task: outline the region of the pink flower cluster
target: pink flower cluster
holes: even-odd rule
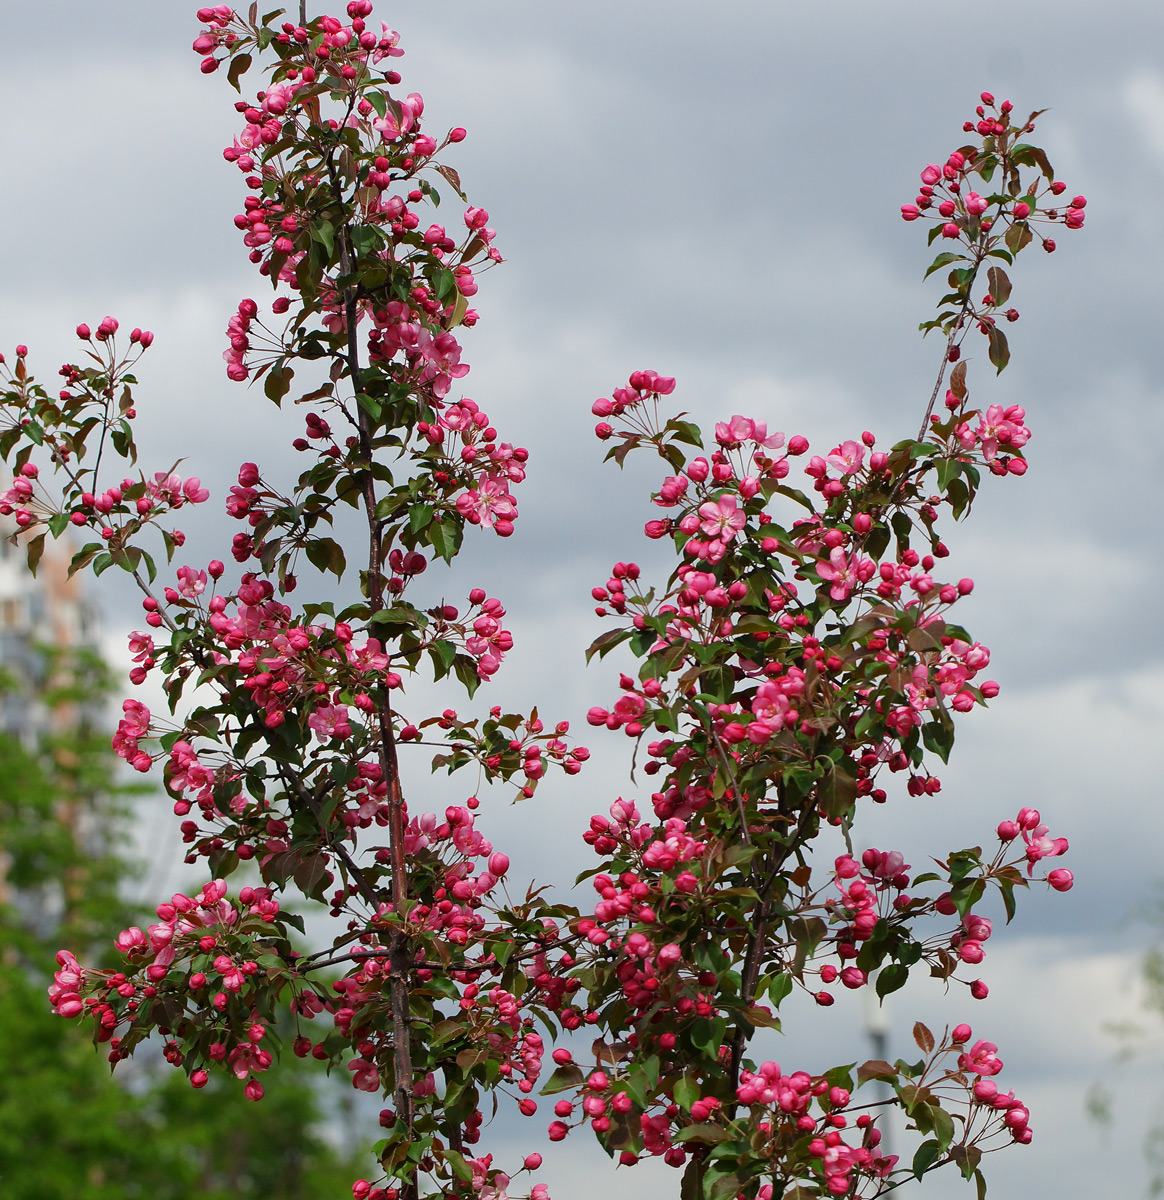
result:
[[[651,370],[635,371],[630,375],[628,385],[614,390],[610,399],[597,399],[592,406],[593,414],[603,418],[611,416],[620,417],[649,400],[655,400],[674,391],[676,382],[674,378],[661,376]],[[610,425],[600,424],[596,430],[601,438],[610,435]]]
[[[980,449],[986,462],[994,474],[1024,474],[1026,469],[1024,458],[1003,454],[1000,459],[1000,451],[1018,451],[1029,441],[1030,431],[1023,425],[1025,410],[1019,405],[1008,406],[992,405],[980,416],[977,428],[971,428],[969,422],[961,422],[955,429],[955,435],[965,450]]]
[[[1067,852],[1069,848],[1068,838],[1052,838],[1037,809],[1023,807],[1019,812],[1015,820],[1001,822],[997,830],[1000,840],[1005,843],[1011,842],[1021,834],[1025,845],[1028,875],[1033,874],[1035,867],[1043,858],[1059,856]],[[1067,868],[1057,868],[1048,873],[1047,880],[1054,889],[1060,891],[1069,891],[1073,884],[1073,875]]]
[[[64,1018],[74,1018],[82,1014],[85,1007],[82,995],[86,982],[86,973],[72,953],[66,950],[62,950],[57,953],[58,970],[54,974],[54,982],[48,987],[48,994],[53,1011]]]
[[[785,1076],[777,1063],[766,1061],[754,1072],[742,1070],[736,1094],[741,1103],[749,1106],[761,1132],[772,1134],[776,1129],[792,1125],[798,1134],[811,1133],[818,1129],[818,1120],[807,1111],[815,1099],[824,1111],[820,1120],[827,1128],[813,1138],[809,1146],[810,1156],[821,1160],[826,1189],[833,1195],[849,1194],[854,1172],[864,1172],[876,1178],[887,1177],[897,1163],[897,1156],[882,1156],[877,1149],[883,1137],[868,1114],[862,1114],[855,1123],[862,1134],[861,1145],[849,1146],[838,1131],[848,1124],[841,1111],[851,1102],[848,1089],[830,1085],[827,1079],[813,1077],[802,1071]]]
[[[144,704],[132,699],[126,699],[122,706],[125,716],[119,721],[118,728],[112,738],[112,746],[116,754],[127,762],[136,770],[143,773],[148,771],[152,763],[151,756],[139,748],[139,740],[148,736],[151,719],[150,710]]]
[[[972,240],[980,228],[988,231],[996,220],[1003,219],[1010,223],[1030,221],[1039,218],[1051,223],[1060,221],[1069,229],[1081,229],[1085,217],[1086,197],[1076,195],[1061,212],[1058,205],[1039,209],[1038,202],[1048,196],[1057,197],[1065,193],[1066,185],[1056,179],[1037,192],[1032,189],[1004,202],[997,198],[992,202],[969,188],[969,179],[979,155],[971,146],[952,152],[944,164],[929,164],[922,170],[920,191],[913,203],[901,205],[901,215],[905,221],[915,221],[936,207],[936,219],[941,221],[941,237],[952,240],[966,236]],[[977,121],[965,121],[964,132],[977,132],[980,136],[1005,139],[1014,129],[1010,115],[1014,107],[1008,99],[996,105],[993,94],[984,91],[976,109]],[[1052,252],[1056,246],[1051,238],[1042,238],[1044,249]],[[1033,121],[1029,121],[1020,129],[1023,134],[1033,131]],[[990,216],[990,209],[996,205],[998,211]]]

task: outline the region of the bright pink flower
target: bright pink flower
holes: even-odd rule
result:
[[[838,601],[846,599],[860,584],[868,581],[872,577],[874,566],[872,560],[861,557],[855,553],[850,557],[839,547],[834,547],[830,553],[828,561],[817,562],[817,572],[825,581],[831,581],[830,594],[831,598]]]
[[[705,534],[718,538],[725,544],[731,541],[739,530],[743,529],[746,523],[746,517],[743,511],[739,510],[734,496],[724,494],[716,501],[709,501],[700,506],[699,514],[702,519],[700,527]]]
[[[827,457],[825,461],[842,475],[852,474],[860,470],[863,463],[865,448],[861,443],[850,439],[833,449]]]
[[[349,719],[349,709],[344,705],[321,705],[308,717],[308,724],[320,742],[326,742],[332,738],[347,739],[353,734]]]
[[[208,581],[207,571],[203,570],[196,570],[189,566],[181,566],[176,573],[179,583],[178,592],[183,596],[190,599],[195,598],[204,591]]]
[[[189,477],[183,482],[182,491],[184,496],[190,503],[203,503],[209,498],[210,492],[201,486],[201,480],[197,477]]]
[[[370,1092],[378,1092],[381,1088],[381,1082],[378,1069],[375,1064],[363,1058],[357,1058],[347,1064],[349,1070],[353,1073],[352,1082],[354,1088]]]
[[[997,1045],[980,1039],[968,1051],[959,1056],[959,1068],[979,1076],[993,1076],[1000,1072],[1004,1064],[997,1056]]]
[[[1036,864],[1043,858],[1063,855],[1069,848],[1068,838],[1050,838],[1047,825],[1039,824],[1032,828],[1024,829],[1022,835],[1026,844],[1026,854],[1028,866],[1028,874],[1032,874]]]

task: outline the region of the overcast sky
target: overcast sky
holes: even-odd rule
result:
[[[589,404],[642,366],[679,377],[676,401],[706,424],[739,411],[824,449],[867,428],[891,443],[917,427],[940,351],[915,333],[937,296],[921,228],[901,222],[897,206],[914,198],[920,168],[953,150],[982,88],[1046,113],[1036,133],[1070,192],[1088,196],[1086,229],[1062,235],[1052,257],[1031,248],[1016,266],[1011,368],[998,380],[973,344],[969,379],[975,401],[1025,404],[1032,433],[1027,476],[992,483],[967,525],[948,531],[952,572],[978,581],[964,620],[990,649],[1003,694],[965,719],[940,798],[898,802],[860,827],[867,843],[902,846],[912,862],[981,839],[1022,804],[1035,804],[1071,845],[1078,886],[1068,896],[1031,896],[1014,928],[997,933],[983,968],[994,995],[981,1006],[911,988],[892,1001],[898,1053],[915,1015],[968,1021],[1000,1044],[1012,1085],[1031,1103],[1036,1141],[994,1161],[991,1196],[1136,1194],[1146,1177],[1137,1149],[1155,1095],[1152,1069],[1120,1076],[1119,1127],[1106,1147],[1083,1116],[1082,1091],[1108,1069],[1103,1021],[1133,1010],[1132,967],[1149,934],[1126,919],[1164,875],[1158,757],[1164,713],[1161,590],[1161,185],[1164,181],[1164,11],[1155,3],[1011,3],[1001,10],[941,9],[915,2],[596,2],[583,5],[437,0],[376,10],[402,33],[404,89],[424,94],[428,129],[469,128],[455,158],[472,202],[489,209],[507,265],[482,279],[480,325],[463,340],[472,369],[464,388],[532,458],[515,538],[476,540],[449,595],[481,583],[508,603],[517,644],[494,697],[582,725],[586,706],[614,699],[615,666],[583,670],[581,648],[601,630],[588,595],[617,559],[660,562],[638,533],[660,474],[645,457],[622,474],[601,464]],[[244,457],[290,471],[297,422],[223,376],[224,323],[243,295],[264,296],[230,219],[241,206],[242,176],[220,158],[238,123],[226,79],[198,74],[192,5],[166,0],[65,0],[52,6],[14,6],[4,17],[9,56],[0,83],[0,145],[7,174],[0,195],[0,349],[28,342],[34,369],[51,387],[57,364],[75,354],[72,326],[108,313],[156,332],[138,401],[145,467],[160,470],[179,456],[221,496]],[[629,785],[621,739],[593,737],[594,768],[520,809],[489,813],[486,826],[529,872],[561,874],[589,865],[575,831]],[[865,1053],[852,1005],[775,1051],[789,1069]],[[580,1200],[599,1177],[575,1148],[546,1170],[556,1200]],[[207,512],[207,530],[189,529],[191,562],[218,555],[234,524]],[[670,1195],[675,1179],[622,1173],[610,1195]],[[127,591],[102,594],[112,641],[135,624]],[[918,1194],[961,1196],[961,1183],[934,1178]],[[433,807],[464,791],[458,780],[433,788]]]

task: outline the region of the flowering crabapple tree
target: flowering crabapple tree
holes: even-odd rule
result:
[[[290,484],[245,461],[225,506],[242,525],[223,561],[169,568],[185,539],[173,522],[209,498],[199,479],[136,466],[134,369],[153,337],[109,319],[77,330],[83,352],[55,396],[32,378],[23,346],[5,369],[0,447],[16,478],[4,499],[34,567],[48,536],[89,533],[72,569],[129,571],[142,591],[145,629],[131,635],[134,685],[159,675],[171,715],[128,698],[113,745],[136,771],[161,770],[192,862],[206,864],[207,883],[158,905],[158,923],[122,932],[118,971],[89,970],[65,949],[49,997],[60,1016],[88,1021],[114,1065],[154,1033],[196,1089],[222,1071],[258,1102],[279,1052],[316,1057],[385,1101],[373,1172],[352,1184],[356,1199],[548,1197],[538,1152],[507,1164],[477,1150],[486,1114],[511,1101],[526,1118],[552,1108],[552,1142],[587,1128],[621,1166],[656,1156],[681,1172],[683,1198],[876,1196],[949,1163],[983,1189],[982,1154],[1032,1137],[1027,1107],[997,1084],[998,1048],[961,1022],[937,1033],[917,1024],[918,1059],[811,1071],[757,1059],[751,1047],[794,989],[829,1007],[837,986],[888,994],[922,970],[985,998],[976,970],[993,926],[977,909],[996,890],[1009,915],[1032,877],[1066,891],[1071,873],[1043,864],[1067,850],[1030,807],[998,826],[995,849],[956,849],[916,876],[897,850],[813,856],[822,833],[846,835],[859,809],[886,802],[894,774],[916,795],[936,793],[957,720],[999,691],[983,676],[990,653],[955,622],[954,608],[974,585],[946,570],[939,520],[964,518],[986,473],[1012,482],[1025,471],[1023,409],[973,406],[962,348],[977,330],[998,370],[1006,366],[1011,263],[1044,230],[1083,223],[1083,197],[1067,206],[1043,152],[1025,140],[1035,125],[984,93],[968,143],[923,172],[920,196],[902,215],[928,224],[950,286],[928,328],[944,337],[940,368],[917,434],[880,449],[870,432],[807,459],[809,442],[740,415],[716,425],[712,444],[670,404],[674,380],[643,370],[594,406],[612,459],[651,446],[668,463],[647,537],[673,540],[678,566],[654,585],[622,561],[594,594],[611,626],[590,649],[599,659],[618,646],[640,663],[589,721],[633,739],[654,788],[646,804],[620,798],[582,834],[597,856],[584,903],[508,882],[510,859],[479,828],[479,798],[429,813],[413,756],[435,746],[432,769],[470,769],[528,799],[550,769],[576,774],[588,753],[537,714],[413,712],[405,685],[422,673],[472,697],[512,647],[502,601],[459,583],[432,584],[434,565],[455,560],[467,526],[511,536],[527,459],[462,392],[461,329],[475,326],[478,277],[501,260],[486,210],[470,205],[440,224],[436,205],[465,195],[447,155],[466,133],[427,133],[421,95],[400,92],[398,34],[372,25],[369,0],[352,0],[342,17],[200,8],[202,71],[224,70],[235,89],[257,64],[263,86],[236,103],[242,129],[225,153],[248,189],[236,226],[273,299],[243,300],[228,321],[227,376],[307,407],[295,445],[306,465]],[[285,902],[300,896],[318,902],[337,922],[335,938],[313,949]],[[881,1151],[880,1113],[901,1110],[918,1143],[906,1163]],[[322,578],[358,580],[358,598],[338,610]],[[891,1099],[857,1102],[855,1088],[871,1079],[890,1085]],[[300,601],[298,573],[317,591]]]

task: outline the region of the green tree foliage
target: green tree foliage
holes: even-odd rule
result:
[[[117,1083],[80,1028],[51,1014],[44,994],[58,942],[92,945],[96,956],[112,956],[113,937],[136,916],[120,895],[134,868],[113,849],[126,819],[128,789],[116,786],[108,737],[95,718],[108,681],[103,662],[91,652],[47,652],[40,696],[49,711],[48,730],[31,749],[9,734],[0,734],[0,1194],[7,1200],[120,1200],[143,1195],[155,1200],[327,1200],[350,1193],[351,1170],[323,1136],[325,1096],[315,1072],[294,1058],[282,1064],[283,1080],[264,1105],[252,1105],[222,1080],[195,1096],[185,1076],[144,1060],[137,1075]]]

